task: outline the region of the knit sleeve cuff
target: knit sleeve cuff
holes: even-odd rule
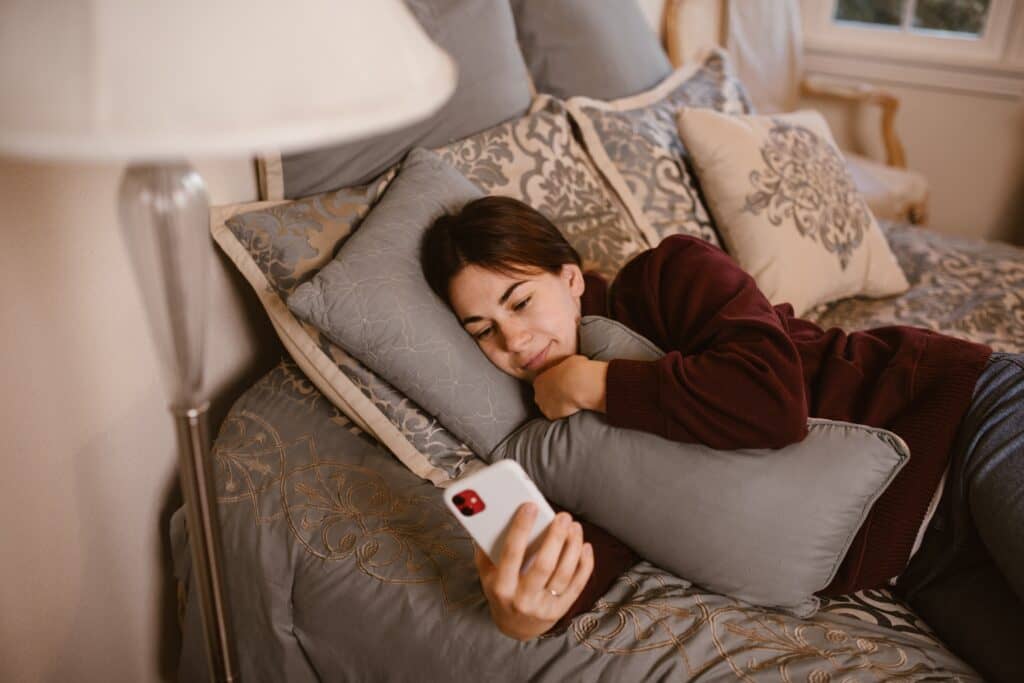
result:
[[[609,423],[614,426],[641,430],[659,435],[663,434],[664,420],[659,400],[659,369],[656,361],[640,361],[617,359],[609,363],[606,379],[606,416]]]

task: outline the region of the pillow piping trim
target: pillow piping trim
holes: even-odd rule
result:
[[[900,436],[886,429],[844,421],[819,418],[807,418],[808,428],[854,430],[867,433],[885,443],[898,456],[899,461],[890,467],[888,474],[876,487],[872,495],[865,499],[856,524],[852,526],[849,534],[836,558],[823,586],[816,591],[823,590],[831,583],[839,569],[853,541],[873,506],[888,488],[899,473],[909,461],[911,456],[908,445]]]

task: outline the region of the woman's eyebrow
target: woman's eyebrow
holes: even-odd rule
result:
[[[499,305],[503,305],[507,301],[514,291],[519,285],[524,284],[527,280],[522,280],[514,283],[508,287],[498,301]],[[483,320],[482,316],[469,316],[461,320],[461,324],[465,326],[469,324]]]

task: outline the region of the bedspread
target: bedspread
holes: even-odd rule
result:
[[[220,431],[213,451],[229,593],[243,679],[250,681],[355,680],[447,680],[452,674],[487,681],[640,680],[758,681],[915,680],[939,676],[946,680],[978,680],[969,668],[939,644],[920,621],[886,591],[869,591],[830,601],[812,619],[800,619],[704,591],[645,562],[635,565],[587,612],[575,618],[566,631],[523,644],[501,635],[490,619],[473,564],[471,541],[443,506],[438,489],[410,473],[328,402],[290,361],[284,361],[238,399]],[[186,609],[180,680],[199,680],[205,665],[195,594]],[[173,522],[178,578],[187,579],[189,565],[181,510]]]

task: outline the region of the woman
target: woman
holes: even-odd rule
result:
[[[898,578],[897,589],[951,647],[994,679],[1024,680],[1014,647],[1024,642],[1024,356],[992,353],[988,347],[921,329],[898,326],[848,334],[796,318],[788,303],[773,307],[747,275],[724,252],[696,238],[676,235],[634,258],[619,273],[605,301],[602,282],[582,275],[579,257],[548,220],[522,202],[490,196],[467,204],[457,215],[441,217],[423,238],[423,269],[430,286],[450,307],[490,361],[504,372],[533,384],[536,405],[551,420],[585,409],[603,412],[611,425],[648,431],[681,442],[701,442],[718,449],[781,447],[804,438],[808,416],[856,422],[893,430],[910,445],[912,459],[871,509],[826,595],[885,585]],[[541,634],[566,611],[594,565],[578,528],[564,514],[549,533],[535,563],[520,576],[524,534],[529,522],[524,511],[514,521],[507,552],[496,568],[478,551],[477,564],[496,624],[506,633],[525,639]],[[592,361],[577,354],[577,329],[581,314],[608,314],[661,347],[667,354],[658,361]]]

